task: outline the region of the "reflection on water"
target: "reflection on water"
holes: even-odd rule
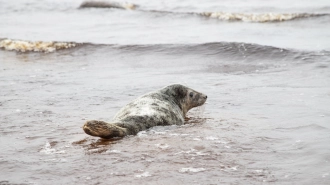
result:
[[[121,140],[122,138],[103,139],[96,139],[98,140],[85,138],[84,139],[77,141],[73,142],[72,145],[74,146],[76,146],[74,145],[83,147],[86,150],[86,154],[100,153],[107,152],[111,146],[117,143],[117,141]]]

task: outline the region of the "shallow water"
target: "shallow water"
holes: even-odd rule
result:
[[[86,42],[94,44],[80,44],[76,47],[50,53],[34,52],[24,53],[12,51],[0,50],[0,146],[2,150],[0,157],[0,180],[14,184],[220,184],[329,184],[330,180],[330,112],[330,52],[327,21],[327,16],[273,23],[228,22],[194,16],[108,9],[76,9],[82,1],[45,1],[39,4],[35,1],[19,1],[4,3],[0,8],[0,23],[6,26],[1,28],[0,37],[27,40]],[[141,95],[172,83],[181,83],[208,95],[208,100],[202,108],[190,110],[185,126],[156,127],[119,140],[103,140],[85,135],[81,127],[86,120],[95,119],[109,121],[122,106]],[[325,1],[317,1],[312,5],[307,0],[287,10],[282,3],[268,5],[253,0],[249,6],[239,0],[235,4],[225,1],[223,5],[210,0],[202,4],[186,1],[168,3],[135,1],[146,9],[178,12],[231,11],[236,7],[239,12],[263,12],[272,10],[278,12],[328,13],[329,4]]]

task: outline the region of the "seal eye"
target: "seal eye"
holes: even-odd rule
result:
[[[189,96],[192,98],[193,96],[193,92],[190,92]]]

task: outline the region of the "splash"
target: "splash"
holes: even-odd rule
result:
[[[305,18],[309,17],[322,16],[318,14],[297,13],[283,13],[285,14],[279,13],[263,13],[257,14],[251,13],[253,14],[243,13],[236,13],[216,12],[204,12],[202,13],[196,13],[199,15],[207,17],[214,18],[227,21],[236,21],[253,22],[257,22],[261,23],[266,22],[278,22],[287,21],[300,18]]]
[[[203,168],[193,168],[189,167],[191,168],[182,168],[178,171],[182,173],[193,172],[195,173],[204,171],[207,169]]]
[[[170,146],[167,144],[155,144],[156,147],[162,149],[163,150],[168,148]]]
[[[196,157],[197,156],[207,156],[211,154],[207,153],[206,153],[198,151],[194,149],[191,149],[187,151],[181,151],[177,153],[173,154],[176,155],[184,155]]]
[[[146,177],[150,177],[152,175],[148,172],[144,172],[144,173],[136,175],[134,176],[138,178]]]
[[[30,41],[25,41],[17,40],[5,39],[0,41],[0,48],[7,50],[13,51],[26,52],[43,52],[48,53],[53,52],[57,50],[72,48],[77,46],[78,45],[74,43],[60,42],[50,42],[34,41],[36,42]]]
[[[48,154],[63,154],[67,152],[64,150],[57,151],[56,149],[52,148],[51,144],[48,142],[47,141],[45,145],[40,151],[41,153]]]
[[[204,139],[209,140],[218,140],[219,138],[211,136],[208,136]]]
[[[123,3],[113,2],[95,1],[86,1],[82,3],[79,8],[116,8],[120,9],[133,10],[137,8],[138,6],[134,4],[130,3]]]

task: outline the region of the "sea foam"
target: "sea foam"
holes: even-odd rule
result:
[[[317,16],[319,16],[315,14],[299,13],[257,13],[259,14],[253,13],[238,13],[218,12],[205,12],[201,13],[196,13],[199,15],[222,20],[229,21],[234,21],[255,22],[260,22],[258,23],[267,22],[278,22],[291,20],[299,18],[303,18]]]
[[[74,47],[78,46],[77,45],[76,43],[62,42],[53,42],[33,41],[25,41],[17,40],[5,39],[0,41],[0,48],[2,48],[6,50],[24,52],[43,52],[47,53],[56,51],[57,50],[66,49]]]

